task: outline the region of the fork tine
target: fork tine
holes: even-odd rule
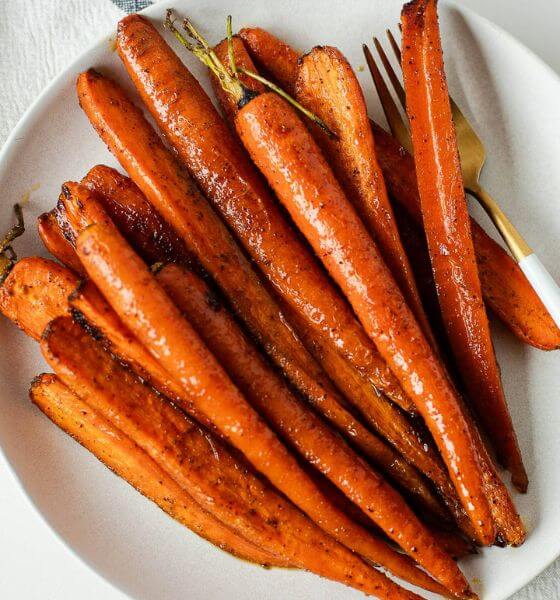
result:
[[[389,40],[390,44],[397,59],[399,63],[400,65],[402,60],[401,52],[400,48],[397,42],[390,29],[386,29],[386,34]],[[399,26],[400,28],[400,23]]]
[[[404,89],[389,60],[385,52],[378,39],[374,37],[374,44],[388,76],[400,102],[402,107],[406,110],[406,98]]]
[[[363,44],[362,48],[378,95],[384,112],[391,131],[405,149],[411,152],[412,148],[410,135],[406,124],[395,102],[367,45]]]

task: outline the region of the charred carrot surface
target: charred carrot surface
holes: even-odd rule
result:
[[[464,507],[470,517],[482,543],[493,543],[495,532],[487,501],[483,493],[479,461],[454,391],[443,368],[438,362],[368,233],[344,194],[322,155],[303,123],[283,99],[271,92],[258,96],[241,109],[236,118],[237,130],[245,146],[296,223],[347,297],[368,333],[407,392],[417,405],[431,432],[446,463]]]
[[[367,515],[379,512],[378,503],[400,505],[401,520],[399,533],[416,530],[413,536],[417,542],[416,558],[422,564],[420,547],[425,543],[427,531],[418,521],[408,506],[384,480],[349,448],[346,443],[306,406],[292,394],[284,382],[266,363],[255,346],[247,338],[226,310],[208,301],[210,290],[202,280],[190,271],[177,265],[169,265],[159,272],[157,279],[174,303],[186,316],[200,336],[256,410],[263,415],[281,437],[339,489]],[[413,562],[394,551],[385,543],[369,537],[356,543],[354,549],[367,559],[384,567],[400,578],[429,590],[441,593],[444,589],[416,568]]]
[[[513,484],[521,491],[526,491],[528,482],[515,432],[506,402],[483,301],[461,172],[458,150],[445,75],[435,0],[416,0],[406,5],[402,13],[403,41],[403,72],[415,159],[416,171],[423,219],[440,306],[451,345],[462,380],[477,415],[488,435],[501,463],[511,471]]]
[[[435,345],[430,326],[422,305],[412,270],[401,241],[377,157],[363,92],[350,64],[338,49],[331,47],[315,47],[300,60],[296,85],[296,98],[326,123],[335,136],[329,136],[321,128],[314,126],[311,131],[372,237],[398,284],[403,294],[429,340]]]
[[[68,297],[78,283],[77,277],[67,269],[54,261],[38,257],[27,257],[18,261],[0,288],[0,311],[28,335],[35,339],[39,339],[44,329],[49,322],[56,317],[69,314]],[[44,293],[47,288],[49,293]]]
[[[236,556],[264,566],[288,566],[288,562],[262,550],[240,536],[205,510],[171,477],[135,443],[74,393],[53,374],[43,374],[33,381],[30,391],[31,400],[51,421],[81,444],[112,471],[157,505],[170,516],[216,546]]]
[[[74,324],[68,319],[61,318],[52,322],[41,343],[45,357],[63,381],[77,394],[132,439],[198,502],[252,540],[301,566],[351,585],[384,598],[396,597],[409,598],[407,593],[380,573],[369,567],[317,528],[296,509],[235,461],[219,442],[210,440],[207,434],[171,405],[133,377]]]
[[[81,183],[91,190],[97,193],[99,200],[112,220],[127,239],[134,240],[134,246],[136,250],[148,264],[173,261],[188,264],[192,263],[192,257],[187,250],[185,244],[177,235],[172,228],[154,209],[139,189],[131,180],[114,169],[103,165],[97,165],[91,169],[83,179]]]
[[[56,215],[56,209],[38,216],[38,229],[39,235],[46,248],[52,255],[79,275],[84,275],[83,268],[77,257],[70,241],[66,239],[59,225]]]
[[[100,286],[109,301],[135,334],[169,372],[195,399],[196,406],[210,418],[234,446],[244,453],[253,465],[326,531],[352,548],[356,535],[364,536],[365,532],[357,534],[356,525],[330,503],[233,385],[192,329],[147,269],[122,238],[111,229],[101,225],[94,225],[83,232],[78,241],[78,253],[92,279]],[[443,567],[449,558],[434,545],[431,566],[447,587],[447,580],[457,583],[462,578],[461,591],[468,587],[459,570],[448,570],[452,565]],[[380,503],[372,517],[391,535],[389,528],[394,527],[393,536],[399,527],[399,512],[394,513],[390,503]],[[414,542],[401,532],[400,544],[405,547]],[[387,524],[395,518],[393,526]]]
[[[171,224],[204,269],[212,276],[227,298],[237,314],[275,362],[303,395],[312,399],[321,397],[326,393],[337,395],[334,387],[300,341],[275,302],[224,225],[213,211],[191,180],[187,178],[177,162],[139,110],[116,83],[91,70],[79,76],[78,93],[81,105],[100,135],[157,211]]]
[[[299,55],[293,48],[262,28],[244,28],[239,31],[239,35],[247,48],[251,57],[260,69],[274,80],[291,95],[295,95],[295,87],[298,67]]]
[[[281,298],[295,310],[302,314],[318,335],[325,336],[341,354],[370,379],[377,388],[410,409],[411,405],[375,348],[356,320],[349,306],[322,271],[319,264],[295,233],[275,203],[259,174],[203,89],[153,26],[140,15],[130,15],[119,23],[118,46],[119,53],[145,104],[203,192],[236,235],[239,241],[271,282]],[[242,44],[238,39],[233,50],[242,51]],[[372,389],[371,402],[378,401]],[[253,86],[252,92],[261,89]]]

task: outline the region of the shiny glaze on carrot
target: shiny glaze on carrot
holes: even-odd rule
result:
[[[421,524],[403,499],[370,467],[318,416],[293,395],[285,383],[270,367],[224,307],[220,307],[211,299],[211,292],[202,280],[184,267],[172,264],[165,267],[158,273],[157,279],[172,300],[192,324],[202,339],[252,405],[271,425],[282,439],[328,479],[378,525],[391,532],[392,524],[382,526],[387,505],[392,507],[391,511],[400,513],[399,532],[392,538],[410,551],[402,541],[409,536],[417,546],[413,556],[421,564],[425,564],[426,549],[432,559],[434,541],[425,526]],[[443,588],[417,568],[412,560],[397,552],[384,542],[370,535],[357,535],[353,549],[369,560],[382,566],[401,579],[437,593],[446,593]]]
[[[497,242],[493,240],[475,220],[470,218],[471,230],[483,296],[487,306],[521,341],[543,350],[552,350],[560,348],[560,330],[555,324],[538,296],[515,261]],[[376,124],[372,123],[380,163],[391,196],[400,204],[417,223],[422,224],[422,218],[413,158],[400,145],[397,140]]]
[[[37,222],[38,233],[46,248],[52,255],[78,275],[84,275],[83,267],[75,254],[72,244],[65,236],[57,221],[56,208],[39,216]]]
[[[261,177],[201,86],[153,26],[141,16],[131,15],[120,21],[118,37],[118,50],[128,72],[147,107],[202,191],[227,223],[251,257],[267,277],[283,300],[304,316],[319,335],[326,337],[341,354],[370,379],[375,386],[400,404],[410,407],[411,403],[406,399],[396,380],[355,318],[349,306],[325,275],[317,261],[297,236],[275,203]],[[378,402],[377,397],[372,390],[371,401]]]
[[[254,99],[240,110],[236,118],[237,130],[245,146],[296,223],[347,297],[368,333],[408,394],[416,404],[438,446],[463,505],[482,543],[493,543],[495,532],[487,500],[484,495],[479,460],[453,388],[444,369],[439,363],[363,224],[347,199],[313,139],[300,119],[284,100],[272,93],[265,93]]]
[[[78,283],[78,279],[75,274],[54,261],[39,257],[33,256],[24,258],[18,261],[0,288],[0,311],[28,335],[35,339],[39,339],[44,329],[51,320],[59,316],[69,315],[68,297]],[[50,290],[47,295],[44,290]]]
[[[314,48],[300,59],[296,87],[296,98],[307,108],[324,121],[336,137],[330,136],[317,126],[311,127],[311,132],[324,153],[338,179],[372,237],[429,341],[436,349],[436,344],[420,298],[410,263],[402,245],[383,177],[377,159],[374,140],[368,118],[366,105],[362,90],[351,66],[339,50],[333,47],[322,46]]]
[[[402,13],[403,41],[403,72],[422,214],[440,306],[449,340],[456,359],[456,364],[470,401],[496,452],[499,460],[511,472],[514,485],[521,491],[526,491],[528,481],[516,435],[505,397],[482,296],[463,183],[459,156],[445,76],[437,13],[436,0],[416,0],[406,5]]]
[[[297,75],[298,63],[300,56],[293,48],[262,28],[244,28],[239,31],[239,35],[247,48],[251,57],[258,66],[260,70],[269,75],[287,92],[291,95],[295,95],[295,86]]]
[[[258,414],[248,403],[187,321],[158,284],[153,275],[117,231],[99,223],[83,231],[78,238],[77,251],[91,279],[96,283],[119,316],[159,362],[193,399],[196,408],[206,415],[235,448],[244,454],[251,464],[325,531],[348,546],[352,545],[357,526],[329,501]],[[375,570],[369,568],[354,555],[337,545],[355,585],[367,592],[390,598],[393,592],[397,598],[399,588]]]
[[[123,479],[143,495],[154,502],[170,516],[219,548],[240,558],[266,566],[289,566],[288,561],[274,556],[262,550],[237,534],[194,501],[192,497],[133,441],[74,393],[53,374],[43,374],[33,381],[30,391],[31,400],[49,419],[88,450],[113,472]]]
[[[543,350],[552,350],[560,348],[560,330],[555,324],[539,298],[516,263],[506,251],[488,235],[479,224],[471,218],[471,228],[483,293],[486,304],[521,341]],[[394,138],[379,126],[372,122],[378,160],[390,195],[405,207],[418,222],[422,222],[413,160]],[[287,91],[294,93],[299,55],[294,49],[265,30],[249,28],[239,32],[253,60]]]
[[[208,437],[206,433],[171,405],[132,376],[77,326],[68,319],[61,318],[52,322],[41,343],[45,357],[62,381],[96,410],[132,439],[202,506],[233,527],[238,533],[281,556],[287,557],[294,564],[351,585],[353,575],[357,587],[369,591],[380,586],[383,598],[394,592],[398,598],[409,598],[404,592],[399,595],[400,588],[380,573],[370,568],[311,523],[307,518],[233,458],[224,446]]]
[[[91,70],[80,75],[77,88],[81,105],[97,131],[150,202],[165,220],[172,225],[189,250],[222,290],[236,313],[291,382],[306,397],[319,398],[327,393],[337,396],[337,392],[320,367],[308,353],[272,297],[224,225],[160,139],[139,110],[116,83]]]
[[[131,179],[112,168],[104,165],[95,165],[80,182],[85,186],[98,194],[98,199],[112,220],[127,239],[134,239],[134,248],[148,264],[171,261],[190,264],[193,259],[185,245],[172,228],[155,210]]]

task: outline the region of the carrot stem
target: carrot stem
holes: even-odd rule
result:
[[[11,244],[16,239],[24,233],[25,229],[22,207],[16,203],[13,208],[16,216],[16,223],[4,236],[0,242],[0,284],[2,284],[17,261],[17,256]]]

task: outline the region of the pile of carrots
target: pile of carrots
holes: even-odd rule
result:
[[[262,28],[244,29],[212,49],[188,20],[181,27],[169,14],[167,28],[208,67],[224,118],[162,34],[144,16],[130,15],[118,24],[117,51],[144,104],[137,107],[116,81],[92,69],[78,76],[77,91],[80,107],[128,175],[98,164],[79,182],[65,182],[55,208],[39,217],[38,233],[55,260],[29,256],[17,262],[0,287],[0,310],[38,343],[53,373],[40,375],[31,383],[31,399],[50,419],[171,516],[223,550],[260,565],[305,569],[374,596],[393,600],[421,598],[389,577],[450,598],[477,598],[455,560],[481,546],[522,544],[527,533],[493,459],[510,471],[516,490],[526,492],[528,481],[504,394],[488,325],[488,308],[523,342],[548,351],[560,347],[560,332],[514,262],[467,214],[444,72],[435,0],[414,0],[402,9],[403,67],[415,157],[409,156],[387,132],[368,119],[363,93],[350,65],[337,48],[318,46],[303,56]],[[270,90],[258,70],[297,101]],[[146,108],[160,129],[159,134],[143,115]]]

